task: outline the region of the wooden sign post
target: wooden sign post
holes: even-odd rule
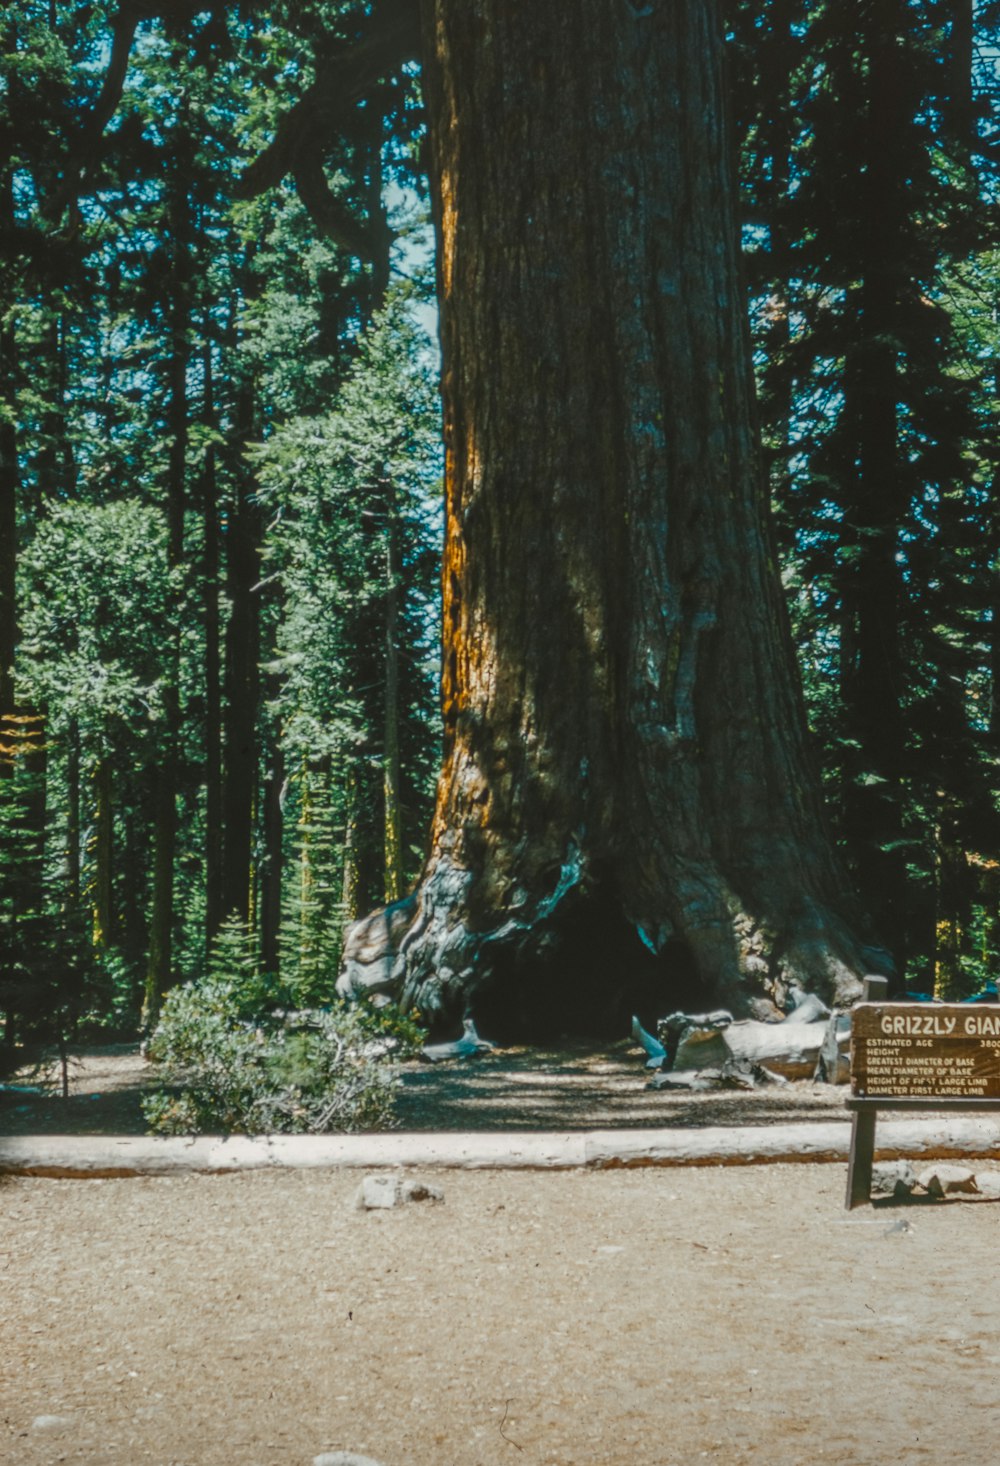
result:
[[[866,979],[864,1000],[852,1010],[851,1051],[851,1095],[846,1103],[853,1116],[846,1203],[848,1209],[870,1201],[876,1118],[878,1110],[929,1111],[968,1110],[1000,1110],[1000,1005],[885,1002],[886,978],[870,978]]]

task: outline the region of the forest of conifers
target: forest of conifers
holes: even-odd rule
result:
[[[372,22],[379,7],[340,0],[18,0],[0,13],[0,998],[9,1039],[148,1026],[170,987],[201,975],[218,951],[274,975],[297,1003],[331,998],[347,924],[405,893],[422,869],[440,756],[438,705],[441,472],[432,254],[420,69],[405,38],[396,55]],[[891,952],[910,989],[964,997],[995,977],[1000,946],[1000,491],[997,191],[1000,180],[1000,5],[956,0],[730,0],[728,74],[759,417],[788,607],[832,832],[870,922],[867,940]]]

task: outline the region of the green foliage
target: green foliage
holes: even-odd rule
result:
[[[107,504],[79,503],[54,506],[39,526],[21,561],[23,595],[21,673],[26,694],[37,703],[55,710],[59,728],[72,719],[91,732],[124,734],[139,738],[163,718],[162,687],[165,674],[165,651],[181,578],[166,569],[166,526],[162,513],[135,498]]]
[[[293,983],[301,1004],[321,1003],[329,999],[334,989],[344,926],[343,889],[345,810],[330,770],[313,768],[303,759],[296,781],[294,805],[297,815],[288,863],[282,926],[281,969],[286,981]]]
[[[210,946],[205,977],[227,994],[226,1001],[233,1015],[241,1021],[255,1020],[260,1014],[276,1007],[294,1006],[294,999],[284,990],[279,991],[276,979],[260,970],[253,934],[237,914],[231,914],[222,923]]]
[[[275,631],[275,657],[266,666],[274,688],[268,711],[279,721],[289,772],[286,815],[288,861],[284,897],[282,961],[312,993],[330,995],[344,923],[382,900],[386,781],[387,698],[395,696],[402,756],[399,797],[407,877],[414,875],[420,860],[438,756],[436,705],[438,620],[436,540],[439,532],[439,414],[426,339],[414,321],[409,293],[395,291],[356,342],[353,365],[327,412],[294,416],[255,452],[260,497],[271,515],[263,562],[282,590],[284,614]],[[384,648],[390,633],[399,648],[399,679],[394,694],[386,685]],[[389,632],[390,602],[397,621]]]
[[[153,1133],[307,1133],[383,1128],[392,1123],[394,1062],[417,1053],[426,1036],[416,1023],[392,1007],[303,1007],[304,990],[259,970],[253,936],[236,916],[224,921],[210,953],[207,976],[170,991],[149,1044],[149,1058],[161,1065],[168,1087],[144,1101],[144,1112]]]
[[[731,7],[747,254],[763,432],[794,632],[832,819],[853,882],[873,919],[869,936],[893,949],[911,984],[930,991],[961,949],[962,984],[976,992],[993,946],[984,876],[1000,847],[995,781],[997,640],[997,542],[994,354],[997,340],[988,200],[996,191],[996,169],[988,140],[996,107],[996,8],[927,0],[884,0],[861,9],[850,27],[832,0],[735,0]],[[963,19],[977,32],[963,51]]]
[[[220,8],[140,22],[114,111],[95,121],[111,54],[114,8],[20,0],[0,10],[0,417],[2,493],[17,501],[17,699],[45,712],[47,770],[0,782],[0,1010],[22,1029],[135,1022],[153,915],[154,799],[170,765],[174,816],[170,979],[221,982],[244,1022],[331,998],[344,924],[383,899],[393,845],[403,885],[419,871],[436,770],[440,433],[433,352],[417,322],[426,308],[427,241],[417,88],[408,66],[377,81],[350,117],[309,137],[309,154],[335,207],[313,217],[290,171],[256,198],[238,198],[240,174],[272,144],[285,113],[352,39],[370,8],[340,0]],[[929,986],[943,948],[960,951],[969,987],[997,968],[995,876],[1000,830],[995,774],[1000,747],[1000,514],[997,509],[995,243],[997,5],[887,0],[861,7],[850,26],[833,0],[730,0],[753,327],[767,460],[810,717],[845,858],[875,906],[883,883],[865,876],[883,858],[907,879],[902,923],[919,983]],[[872,352],[890,343],[893,442],[882,472],[862,452]],[[889,690],[875,711],[858,675],[862,622],[869,648],[899,637],[894,674],[866,682]],[[963,8],[976,24],[974,75],[962,78],[954,33]],[[861,605],[872,584],[893,586],[881,623]],[[363,259],[327,226],[341,216]],[[876,63],[891,85],[868,86]],[[216,933],[228,906],[242,915]]]
[[[412,1052],[424,1037],[410,1020],[348,1006],[306,1011],[271,1010],[248,1014],[249,990],[243,976],[228,977],[218,974],[173,990],[168,996],[149,1048],[150,1057],[163,1066],[164,1079],[176,1088],[159,1092],[143,1103],[150,1129],[156,1134],[221,1133],[309,1133],[384,1128],[391,1124],[395,1074],[392,1061]]]
[[[16,640],[16,699],[44,708],[49,749],[38,888],[29,905],[61,945],[51,969],[85,1024],[136,1025],[151,949],[163,984],[201,976],[221,915],[235,906],[252,930],[245,943],[248,974],[287,963],[286,1007],[331,997],[343,924],[346,770],[363,764],[367,795],[382,788],[379,685],[384,637],[376,631],[387,589],[381,528],[369,533],[377,462],[399,479],[403,598],[395,648],[411,668],[399,692],[406,830],[412,847],[427,817],[433,742],[434,481],[438,470],[426,342],[395,308],[390,329],[368,327],[401,265],[414,274],[412,231],[424,229],[412,166],[420,123],[410,74],[380,77],[344,129],[311,140],[312,165],[360,239],[367,233],[380,258],[356,257],[308,211],[291,172],[256,197],[237,199],[240,172],[267,148],[284,114],[358,25],[358,6],[338,0],[140,20],[123,74],[108,65],[131,15],[24,0],[0,16],[0,232],[8,246],[0,270],[0,496],[17,518],[16,598],[0,585],[1,646]],[[256,483],[251,446],[316,432],[346,444],[321,504],[282,483]],[[25,964],[39,943],[21,894],[0,996],[10,1025],[51,1004]],[[378,891],[381,835],[377,814],[362,840],[369,891]]]
[[[0,1013],[7,1014],[5,1044],[36,1048],[39,1044],[61,1043],[78,1033],[94,1010],[108,1011],[108,996],[100,965],[94,959],[79,919],[54,907],[44,875],[44,848],[45,776],[41,768],[31,766],[39,756],[21,753],[0,766]]]
[[[284,585],[286,611],[278,631],[274,668],[282,677],[280,705],[287,749],[315,761],[370,736],[352,663],[362,628],[376,630],[387,589],[387,538],[392,523],[403,541],[400,572],[406,602],[407,662],[413,669],[409,701],[428,722],[436,672],[429,652],[437,633],[436,582],[437,558],[430,546],[439,518],[439,412],[426,336],[415,326],[406,294],[394,295],[357,342],[355,362],[338,396],[323,414],[294,416],[255,452],[262,501],[275,514],[264,550],[266,566]]]

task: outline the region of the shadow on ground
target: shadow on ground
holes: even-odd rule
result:
[[[475,1130],[479,1129],[560,1130],[681,1127],[844,1120],[844,1089],[804,1082],[754,1091],[726,1091],[692,1094],[649,1091],[641,1052],[627,1040],[596,1050],[593,1045],[567,1043],[553,1048],[509,1048],[459,1063],[414,1066],[405,1070],[396,1112],[403,1130]]]
[[[535,1130],[571,1131],[622,1128],[692,1127],[844,1120],[844,1090],[808,1082],[750,1092],[737,1091],[690,1094],[648,1091],[642,1052],[625,1040],[610,1046],[570,1042],[549,1048],[506,1048],[473,1059],[436,1064],[410,1063],[402,1066],[397,1106],[398,1127],[404,1131]],[[19,1075],[20,1088],[0,1094],[0,1134],[100,1134],[139,1135],[147,1131],[140,1104],[144,1095],[162,1086],[157,1069],[140,1056],[136,1045],[116,1044],[74,1054],[69,1070],[70,1094],[65,1101],[55,1089],[55,1075]],[[49,1078],[47,1093],[29,1093],[27,1088]]]

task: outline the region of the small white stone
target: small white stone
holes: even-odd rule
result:
[[[372,1458],[351,1452],[336,1451],[319,1454],[313,1460],[313,1466],[382,1466]]]
[[[355,1196],[354,1203],[357,1210],[388,1209],[396,1206],[399,1200],[399,1182],[395,1176],[369,1176],[364,1178]]]
[[[55,1415],[41,1415],[33,1419],[32,1429],[43,1431],[55,1431],[67,1428],[72,1424],[71,1420],[67,1417]]]
[[[401,1180],[398,1176],[366,1176],[354,1196],[353,1203],[357,1210],[389,1209],[410,1202],[440,1202],[444,1200],[444,1195],[440,1188],[418,1179]]]

